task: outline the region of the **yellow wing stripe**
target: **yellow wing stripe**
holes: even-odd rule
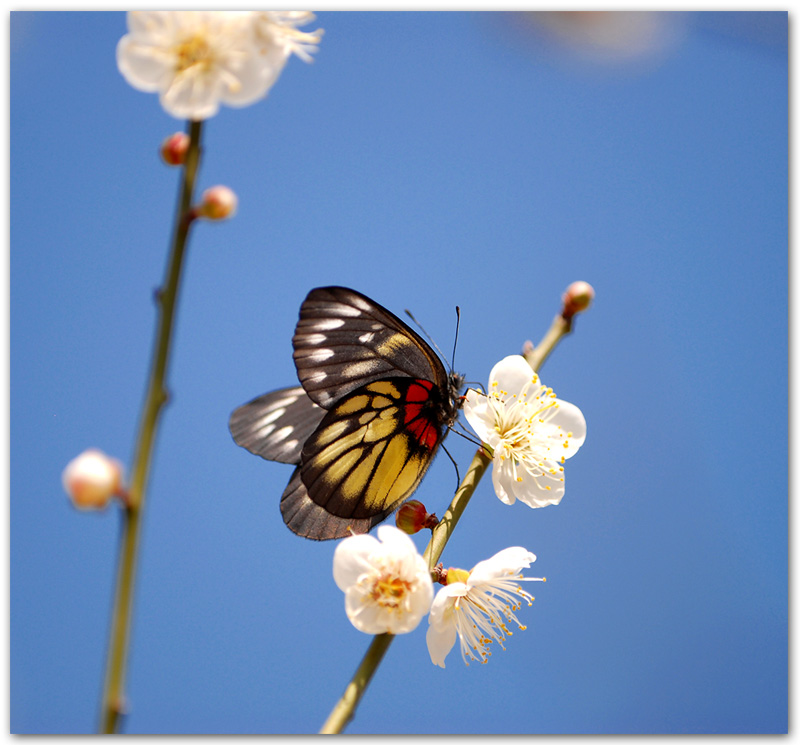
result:
[[[398,401],[401,395],[400,392],[395,385],[388,381],[377,381],[367,385],[366,389],[374,393],[390,397]]]

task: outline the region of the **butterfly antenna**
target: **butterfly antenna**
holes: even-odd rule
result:
[[[455,354],[457,346],[459,330],[460,326],[460,307],[456,305],[456,312],[457,320],[456,329],[451,362],[451,370],[455,370]]]
[[[409,317],[420,329],[429,342],[433,345],[442,358],[444,355],[439,347],[434,340],[428,333],[418,320],[414,316],[409,309],[405,309],[405,312]]]

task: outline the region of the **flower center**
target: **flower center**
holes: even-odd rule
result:
[[[374,579],[371,590],[369,594],[372,600],[380,606],[384,608],[396,608],[401,605],[407,593],[411,592],[411,583],[392,574],[388,573],[378,574]]]
[[[211,66],[212,61],[212,50],[204,34],[195,34],[179,43],[175,48],[176,62],[176,72],[181,73],[197,65],[206,69]]]

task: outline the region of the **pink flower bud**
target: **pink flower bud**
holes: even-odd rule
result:
[[[165,163],[174,166],[183,165],[189,148],[190,140],[189,135],[183,132],[176,132],[165,139],[162,143],[160,152],[161,156]]]
[[[208,189],[203,193],[201,203],[196,210],[197,216],[212,220],[222,220],[233,216],[237,210],[238,202],[236,194],[226,186],[218,185]]]
[[[584,311],[589,307],[594,297],[594,290],[592,286],[584,281],[576,281],[569,286],[562,298],[563,302],[562,316],[568,320],[577,313]]]
[[[435,515],[428,514],[424,504],[417,500],[409,500],[400,508],[396,514],[396,524],[398,528],[409,535],[414,534],[425,528],[433,528],[438,524],[438,520]]]
[[[63,471],[62,482],[65,490],[75,506],[80,509],[101,509],[106,507],[111,498],[121,492],[123,467],[121,463],[96,449],[88,449],[71,461]]]

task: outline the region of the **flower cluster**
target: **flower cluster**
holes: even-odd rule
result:
[[[117,64],[122,75],[136,89],[159,94],[162,106],[171,116],[198,121],[216,115],[221,103],[235,107],[246,106],[265,97],[278,78],[289,57],[294,54],[306,61],[311,61],[323,32],[302,32],[297,28],[315,19],[310,11],[129,11],[127,18],[129,33],[122,37],[117,46]]]
[[[515,615],[523,600],[531,605],[534,598],[520,587],[520,581],[543,581],[543,578],[522,578],[521,571],[536,560],[536,556],[520,546],[509,548],[476,565],[471,572],[452,568],[446,571],[445,585],[433,599],[432,581],[426,564],[407,535],[393,526],[380,526],[377,539],[368,535],[355,535],[343,540],[335,551],[333,572],[336,583],[345,594],[345,607],[348,618],[359,631],[371,634],[389,633],[400,634],[413,631],[430,609],[427,643],[432,662],[443,668],[445,658],[455,644],[456,636],[460,637],[462,658],[486,662],[489,655],[488,645],[495,641],[502,647],[504,639],[512,634],[506,624],[511,621],[524,630]]]

